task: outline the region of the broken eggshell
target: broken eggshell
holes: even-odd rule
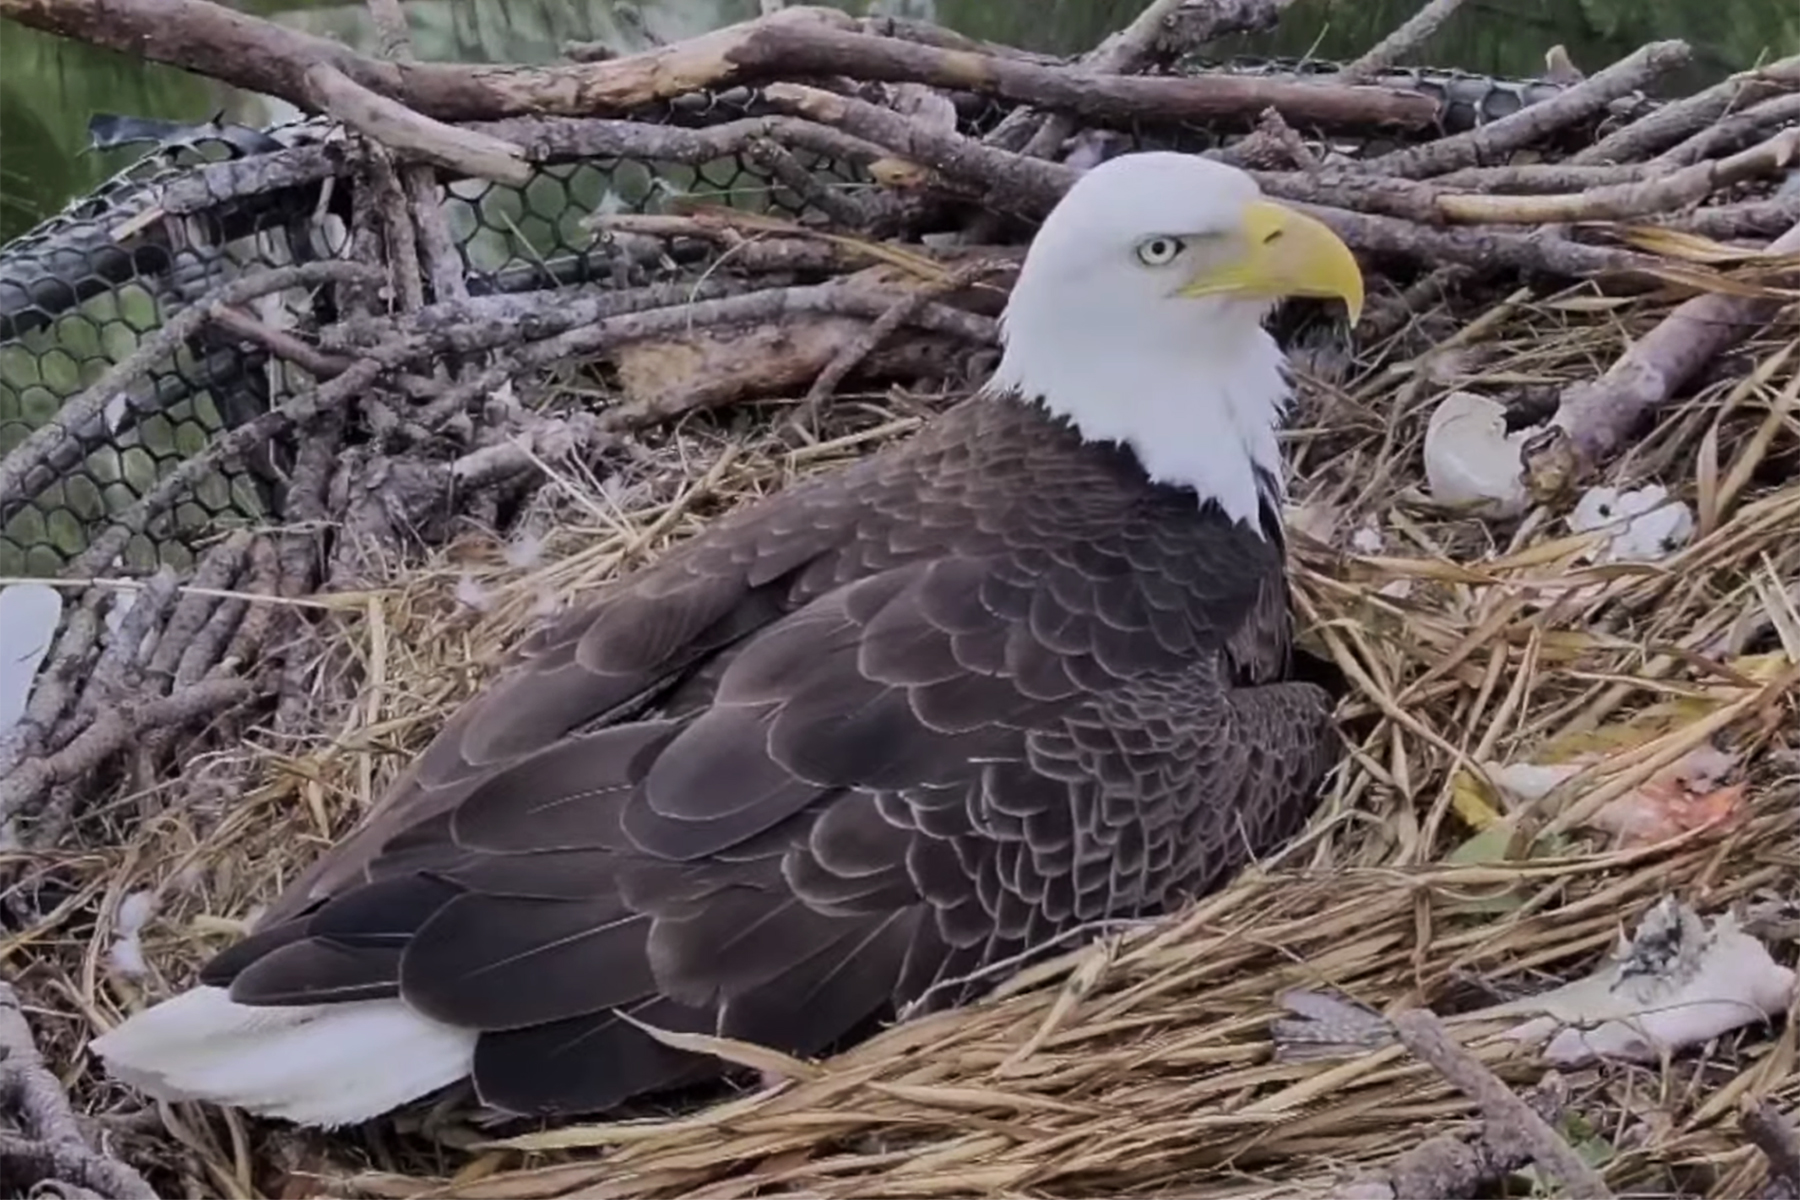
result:
[[[1468,509],[1484,517],[1507,518],[1521,515],[1531,502],[1524,480],[1523,446],[1534,430],[1527,428],[1508,433],[1505,426],[1506,407],[1495,400],[1459,390],[1443,398],[1428,420],[1423,449],[1424,466],[1432,498],[1443,505]]]
[[[1606,532],[1609,538],[1596,555],[1596,562],[1655,562],[1677,551],[1691,539],[1694,529],[1694,517],[1686,503],[1671,499],[1663,486],[1654,484],[1628,491],[1602,486],[1588,489],[1577,503],[1566,521],[1572,533]]]
[[[1477,1010],[1470,1017],[1533,1016],[1506,1034],[1522,1044],[1542,1045],[1542,1056],[1558,1066],[1579,1066],[1604,1056],[1654,1064],[1665,1054],[1701,1044],[1746,1025],[1782,1015],[1794,999],[1796,973],[1776,962],[1761,941],[1744,931],[1733,914],[1725,913],[1709,927],[1693,910],[1670,895],[1647,912],[1630,942],[1623,942],[1613,960],[1591,975],[1545,993]]]

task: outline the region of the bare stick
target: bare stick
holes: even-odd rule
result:
[[[878,319],[895,305],[894,292],[858,286],[852,277],[814,286],[778,288],[634,313],[579,326],[521,348],[510,359],[447,391],[418,417],[428,429],[437,426],[523,368],[542,366],[652,338],[670,336],[706,326],[748,326],[780,321],[802,314],[844,315]],[[922,302],[905,317],[906,322],[934,332],[950,334],[976,344],[991,344],[997,339],[997,325],[992,319],[936,303]],[[614,413],[603,414],[601,425],[606,432],[615,429]]]
[[[841,381],[890,336],[915,316],[923,306],[938,297],[965,287],[1004,264],[989,262],[975,262],[959,268],[942,280],[928,284],[896,302],[869,325],[862,335],[844,347],[818,375],[803,401],[800,419],[814,425],[821,406]]]
[[[218,593],[229,590],[243,567],[253,537],[247,530],[236,530],[210,548],[201,559],[163,628],[146,670],[146,683],[166,695],[181,659],[222,601]]]
[[[100,589],[90,589],[78,607],[70,616],[53,649],[48,665],[41,671],[30,694],[23,718],[10,730],[0,736],[0,779],[7,777],[21,759],[40,752],[69,707],[77,701],[103,626],[98,612],[108,595]]]
[[[1431,229],[1397,218],[1354,212],[1340,208],[1301,203],[1297,206],[1326,222],[1355,249],[1437,264],[1454,263],[1480,268],[1543,272],[1568,278],[1584,278],[1609,275],[1649,282],[1657,261],[1648,255],[1538,234],[1514,233],[1497,228]]]
[[[791,9],[665,47],[598,63],[528,68],[417,62],[401,70],[326,39],[305,35],[205,0],[139,0],[124,6],[105,0],[0,0],[0,14],[23,24],[213,76],[220,81],[306,103],[308,71],[325,65],[362,87],[440,121],[470,120],[532,113],[587,116],[626,111],[693,91],[792,76],[837,76],[969,90],[1088,117],[1127,119],[1153,111],[1168,120],[1252,115],[1272,105],[1291,120],[1322,125],[1425,127],[1434,119],[1438,104],[1426,95],[1398,90],[1234,75],[1138,78],[1051,69],[1010,58],[941,50],[933,46],[863,34],[849,16],[820,8]]]
[[[135,684],[143,664],[144,647],[151,629],[159,628],[163,617],[174,600],[178,579],[169,568],[164,567],[151,577],[109,634],[106,645],[88,673],[82,692],[69,721],[58,732],[58,741],[65,741],[74,734],[74,729],[91,721],[95,714],[121,701]],[[121,595],[113,598],[114,606],[126,597]]]
[[[22,1118],[22,1137],[0,1133],[0,1177],[5,1177],[10,1195],[53,1195],[73,1187],[114,1200],[155,1200],[156,1194],[140,1174],[128,1166],[89,1147],[63,1089],[41,1056],[12,985],[0,980],[0,1093],[10,1098]],[[61,1183],[64,1187],[39,1190],[43,1183]]]
[[[515,117],[471,126],[520,143],[535,162],[587,159],[606,156],[663,160],[692,164],[737,154],[763,137],[851,161],[866,162],[882,156],[881,149],[829,129],[784,117],[747,118],[704,128],[658,125],[619,119],[555,117]]]
[[[379,37],[378,50],[382,57],[398,62],[411,61],[411,47],[410,32],[401,0],[368,0],[368,7]]]
[[[917,44],[881,39],[813,25],[768,26],[762,35],[733,53],[733,61],[759,77],[833,75],[888,82],[917,82],[943,88],[961,89],[1058,110],[1087,119],[1127,120],[1153,112],[1162,120],[1251,117],[1272,106],[1291,121],[1323,126],[1425,128],[1436,117],[1437,103],[1424,95],[1394,89],[1225,74],[1147,78],[1106,74],[1093,70],[1058,70],[996,57],[953,54]]]
[[[1771,98],[1756,104],[1734,115],[1722,118],[1661,155],[1650,166],[1654,169],[1685,167],[1733,151],[1754,140],[1772,126],[1786,126],[1800,120],[1800,91]]]
[[[1599,380],[1579,382],[1564,390],[1550,428],[1525,446],[1525,458],[1532,486],[1538,495],[1552,496],[1608,459],[1648,413],[1665,403],[1715,357],[1765,323],[1782,307],[1782,300],[1710,292],[1685,301],[1645,336],[1637,340]],[[1774,257],[1800,252],[1799,223],[1767,246],[1765,253]]]
[[[1081,66],[1098,73],[1125,74],[1135,70],[1147,57],[1164,23],[1184,0],[1153,0],[1126,28],[1105,40],[1081,60]],[[1075,129],[1074,120],[1065,113],[1037,114],[1028,109],[1008,116],[1007,120],[1039,118],[1041,122],[1020,152],[1031,157],[1050,158]]]
[[[1789,1195],[1800,1194],[1800,1140],[1789,1121],[1771,1102],[1764,1099],[1740,1115],[1740,1125],[1747,1137],[1763,1154],[1768,1163],[1771,1181],[1785,1185]]]
[[[985,206],[999,211],[1033,215],[1044,214],[1079,175],[1074,169],[1002,151],[960,135],[931,130],[898,114],[869,103],[810,86],[780,83],[764,88],[765,100],[802,117],[838,128],[862,140],[876,144],[974,189]]]
[[[1360,212],[1326,202],[1347,199],[1410,213],[1422,212],[1435,190],[1427,184],[1344,173],[1316,177],[1303,174],[1258,175],[1265,191],[1292,200],[1326,221],[1354,248],[1430,262],[1536,271],[1577,278],[1611,273],[1648,280],[1655,261],[1649,255],[1580,243],[1543,233],[1517,234],[1498,229],[1433,229],[1409,220]],[[831,123],[862,139],[887,146],[896,154],[924,164],[947,179],[967,185],[986,205],[1003,211],[1042,216],[1080,174],[1072,168],[1012,154],[960,136],[933,132],[877,106],[815,88],[776,83],[763,90],[767,100],[813,120]]]
[[[1658,222],[1718,239],[1751,239],[1762,241],[1776,237],[1800,221],[1800,190],[1766,200],[1699,208],[1679,218]]]
[[[1111,36],[1079,59],[1080,68],[1099,74],[1130,74],[1156,62],[1170,60],[1188,48],[1197,46],[1226,33],[1274,28],[1281,11],[1292,0],[1158,0],[1144,9],[1125,29]],[[1074,122],[1065,114],[1022,108],[1010,113],[983,139],[986,144],[1017,151],[1031,157],[1051,158],[1075,130]]]
[[[71,780],[99,766],[148,730],[193,720],[256,695],[254,683],[243,679],[218,679],[205,681],[175,694],[136,704],[122,704],[100,714],[89,727],[61,750],[45,757],[25,760],[0,782],[0,821],[22,810],[53,785]]]
[[[1740,182],[1781,171],[1800,154],[1800,127],[1782,132],[1760,144],[1719,161],[1709,161],[1632,182],[1592,188],[1579,193],[1534,196],[1444,195],[1437,198],[1437,209],[1450,220],[1468,223],[1547,224],[1620,219],[1684,207]]]
[[[1479,165],[1528,145],[1559,129],[1594,117],[1614,101],[1637,90],[1664,73],[1688,62],[1692,52],[1685,42],[1672,40],[1649,44],[1557,96],[1461,134],[1380,156],[1366,164],[1369,171],[1418,178]]]
[[[1648,177],[1653,171],[1649,164],[1617,164],[1574,166],[1561,162],[1511,164],[1500,166],[1467,168],[1433,178],[1431,182],[1439,188],[1484,192],[1516,192],[1535,193],[1576,191],[1630,182]]]
[[[811,203],[838,225],[853,229],[867,224],[870,214],[857,199],[805,168],[791,152],[771,138],[759,138],[749,142],[745,148],[746,157],[767,171],[804,201]]]
[[[1743,72],[1697,94],[1662,107],[1572,155],[1568,161],[1573,164],[1619,163],[1641,159],[1707,128],[1727,114],[1785,90],[1800,87],[1800,54],[1750,71]]]
[[[1414,52],[1437,31],[1440,26],[1462,6],[1463,0],[1430,0],[1415,14],[1376,45],[1345,67],[1337,76],[1342,82],[1355,82],[1368,79],[1392,67],[1404,57]]]
[[[235,308],[219,307],[211,314],[214,322],[222,329],[242,339],[263,347],[278,357],[296,364],[320,380],[332,378],[349,366],[349,360],[320,350],[290,333],[273,328]]]
[[[379,219],[386,241],[386,261],[395,305],[403,312],[415,311],[424,305],[423,280],[413,217],[396,167],[385,146],[378,142],[367,146],[365,154],[367,197]]]
[[[1267,110],[1260,117],[1257,127],[1252,133],[1233,145],[1221,149],[1218,153],[1219,159],[1247,169],[1300,169],[1311,173],[1318,167],[1318,158],[1300,135],[1275,110]]]
[[[521,186],[533,177],[521,147],[469,129],[443,124],[358,84],[333,66],[322,62],[308,69],[303,78],[308,97],[316,106],[363,135],[405,155],[450,168],[468,176],[484,178]]]
[[[1511,1128],[1484,1121],[1478,1137],[1472,1141],[1454,1132],[1439,1133],[1402,1153],[1380,1170],[1366,1174],[1345,1187],[1326,1193],[1334,1197],[1353,1195],[1362,1200],[1452,1200],[1488,1192],[1492,1186],[1533,1161],[1531,1150]],[[1547,1121],[1558,1121],[1567,1104],[1567,1085],[1553,1073],[1526,1095],[1524,1102]]]
[[[230,668],[249,661],[267,642],[278,613],[284,611],[277,605],[262,603],[250,606],[224,651],[221,667]],[[276,544],[266,535],[256,537],[251,547],[246,580],[240,589],[246,595],[274,597],[280,595],[281,565]],[[301,470],[302,462],[296,464],[295,475],[302,489],[306,483]],[[310,440],[302,450],[302,460],[307,448],[318,443]],[[193,681],[182,678],[178,669],[178,683],[183,684]],[[334,446],[329,442],[325,442],[327,457]]]
[[[401,65],[364,55],[333,39],[309,34],[206,0],[137,0],[127,5],[111,0],[0,0],[0,15],[27,26],[203,74],[232,85],[306,105],[305,73],[315,65],[328,64],[360,85],[441,121],[474,120],[535,113],[574,115],[615,114],[679,94],[744,81],[747,73],[732,56],[773,26],[826,22],[842,29],[854,28],[854,20],[844,14],[813,8],[797,9],[733,26],[680,43],[600,63],[533,68],[427,62]]]
[[[916,42],[946,50],[997,55],[1048,66],[1056,66],[1062,61],[1057,57],[971,37],[955,30],[926,21],[887,15],[871,15],[860,19],[859,28],[870,34]]]
[[[439,200],[436,170],[427,163],[413,163],[401,170],[401,180],[417,225],[419,255],[436,299],[459,298],[467,294],[460,258],[456,253]],[[380,55],[395,62],[408,63],[414,61],[411,38],[401,0],[368,0],[371,16],[380,36]],[[503,139],[493,139],[513,150],[524,151]]]
[[[1443,1078],[1476,1102],[1491,1126],[1501,1127],[1528,1145],[1538,1166],[1561,1181],[1575,1200],[1611,1200],[1613,1194],[1598,1173],[1578,1156],[1558,1133],[1531,1107],[1450,1036],[1436,1016],[1426,1009],[1407,1009],[1390,1018],[1402,1042],[1416,1056],[1433,1067]]]
[[[131,507],[114,516],[112,526],[92,543],[67,569],[71,575],[90,576],[102,572],[135,533],[187,492],[206,472],[216,469],[219,463],[267,441],[292,425],[306,423],[324,409],[358,394],[378,377],[385,365],[380,359],[366,358],[314,391],[305,392],[216,438],[205,450],[182,461]]]

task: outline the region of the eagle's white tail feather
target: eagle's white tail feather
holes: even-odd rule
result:
[[[417,1013],[397,999],[292,1007],[254,1007],[233,1003],[225,989],[199,986],[139,1013],[90,1044],[118,1080],[168,1101],[199,1100],[326,1129],[367,1120],[468,1076],[472,1069],[477,1032],[439,1023]]]

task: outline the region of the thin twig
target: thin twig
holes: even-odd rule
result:
[[[1392,67],[1403,58],[1415,52],[1462,6],[1463,0],[1429,0],[1414,15],[1374,46],[1345,67],[1336,77],[1343,82],[1358,82],[1367,80]]]
[[[837,385],[884,341],[914,317],[923,306],[940,296],[966,287],[985,275],[1007,264],[983,261],[968,264],[953,271],[942,280],[927,284],[896,302],[870,324],[860,337],[845,346],[818,375],[804,398],[796,420],[816,428],[818,413]]]
[[[1431,1065],[1444,1079],[1477,1102],[1489,1124],[1502,1127],[1531,1147],[1533,1158],[1539,1167],[1562,1182],[1574,1200],[1611,1200],[1613,1194],[1598,1173],[1576,1154],[1566,1141],[1535,1111],[1476,1058],[1453,1039],[1436,1016],[1427,1009],[1407,1009],[1390,1018],[1402,1042],[1416,1056]]]
[[[266,349],[278,357],[296,364],[319,380],[329,379],[341,373],[349,364],[349,360],[320,350],[286,331],[275,329],[235,308],[219,306],[211,314],[212,321],[223,330]]]

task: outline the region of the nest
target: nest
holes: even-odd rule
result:
[[[688,1114],[544,1131],[500,1149],[478,1131],[367,1143],[249,1125],[234,1114],[163,1113],[174,1140],[144,1150],[202,1194],[461,1196],[1015,1195],[1304,1195],[1477,1118],[1475,1103],[1399,1047],[1340,1061],[1282,1062],[1273,1054],[1269,1028],[1290,988],[1335,991],[1375,1010],[1540,987],[1588,969],[1658,900],[1673,893],[1704,910],[1786,898],[1799,850],[1790,773],[1754,733],[1752,811],[1733,825],[1630,851],[1588,841],[1563,854],[1445,863],[1472,832],[1453,809],[1452,754],[1505,759],[1669,696],[1738,703],[1758,690],[1695,666],[1723,635],[1752,650],[1779,621],[1760,582],[1800,575],[1800,485],[1757,485],[1758,427],[1800,383],[1781,341],[1757,342],[1745,353],[1781,365],[1750,391],[1727,379],[1673,410],[1613,472],[1616,479],[1659,478],[1686,492],[1700,472],[1753,479],[1716,527],[1667,562],[1631,569],[1568,569],[1577,546],[1548,519],[1497,547],[1486,523],[1435,512],[1417,499],[1422,426],[1434,391],[1512,378],[1566,378],[1612,356],[1658,318],[1652,309],[1593,321],[1581,290],[1500,311],[1480,345],[1479,366],[1414,364],[1456,377],[1395,390],[1392,362],[1361,365],[1342,387],[1308,385],[1294,441],[1297,513],[1332,506],[1341,535],[1372,517],[1393,542],[1379,557],[1342,553],[1302,537],[1300,581],[1305,626],[1358,683],[1345,720],[1378,714],[1306,838],[1211,899],[1152,928],[1118,932],[1002,984],[996,999],[896,1027],[824,1063],[786,1064],[791,1082]],[[540,494],[556,531],[539,547],[472,532],[378,588],[317,600],[328,669],[354,679],[296,745],[221,748],[188,761],[185,780],[244,779],[245,791],[207,807],[169,807],[155,795],[123,787],[30,868],[61,895],[40,925],[8,949],[38,1007],[47,1056],[74,1071],[83,1108],[100,1114],[129,1102],[83,1061],[81,1043],[144,999],[169,993],[354,819],[557,598],[589,592],[731,506],[907,434],[922,417],[874,397],[845,399],[842,434],[797,447],[782,404],[722,422],[697,418],[655,445],[623,487],[562,475]],[[1574,1074],[1572,1106],[1617,1146],[1606,1175],[1617,1186],[1738,1196],[1762,1165],[1735,1130],[1736,1101],[1800,1093],[1789,1035],[1758,1024],[1696,1061]],[[119,911],[129,896],[149,893],[157,913],[138,937],[147,977],[118,971]],[[1600,590],[1561,610],[1523,613],[1533,583],[1592,580]],[[1515,1081],[1532,1081],[1543,1070],[1494,1037],[1474,1047]],[[1740,724],[1768,729],[1781,700],[1759,696]],[[1383,584],[1410,581],[1405,598],[1383,597]]]
[[[144,1194],[101,1155],[118,1154],[165,1194],[535,1197],[1348,1195],[1344,1183],[1456,1196],[1562,1161],[1513,1127],[1522,1096],[1602,1188],[1670,1195],[1742,1196],[1784,1168],[1785,1125],[1739,1121],[1743,1107],[1800,1101],[1791,1026],[1760,1017],[1662,1063],[1601,1062],[1550,1073],[1499,1024],[1460,1015],[1585,975],[1671,896],[1709,916],[1733,910],[1779,958],[1792,959],[1797,786],[1782,727],[1800,659],[1800,486],[1793,469],[1800,328],[1769,310],[1771,262],[1666,224],[1619,247],[1506,233],[1533,271],[1583,276],[1593,253],[1640,275],[1632,293],[1580,281],[1493,292],[1469,266],[1376,280],[1387,303],[1353,356],[1300,355],[1300,407],[1288,433],[1297,603],[1304,639],[1352,681],[1341,715],[1353,748],[1305,837],[1193,908],[1141,927],[1106,929],[964,1009],[900,1023],[826,1061],[797,1062],[750,1045],[695,1043],[731,1063],[782,1077],[603,1121],[497,1134],[446,1108],[330,1137],[198,1108],[151,1108],[104,1078],[83,1050],[91,1035],[176,989],[372,803],[438,727],[536,624],[738,505],[904,437],[964,392],[979,359],[928,376],[945,342],[991,335],[992,265],[897,254],[876,239],[691,212],[611,223],[632,236],[699,238],[784,269],[873,270],[914,282],[876,301],[816,284],[808,302],[687,291],[634,336],[667,338],[706,303],[863,323],[851,356],[834,343],[730,395],[623,407],[629,419],[578,420],[583,402],[630,379],[570,375],[560,364],[597,348],[566,327],[412,398],[442,423],[478,396],[504,436],[392,459],[300,449],[287,525],[224,533],[203,545],[194,575],[91,580],[40,683],[41,743],[12,753],[0,810],[32,818],[0,863],[9,873],[1,953],[46,1065],[6,1061],[74,1101],[0,1128],[0,1159],[108,1196]],[[1528,511],[1498,523],[1433,502],[1421,462],[1430,412],[1455,390],[1505,396],[1527,419],[1690,324],[1700,302],[1731,304],[1751,335],[1671,396],[1614,385],[1605,418],[1536,453]],[[1695,507],[1696,536],[1660,561],[1593,563],[1594,538],[1569,533],[1566,468],[1621,488],[1656,482]],[[1598,815],[1701,744],[1725,744],[1743,792],[1725,817],[1647,840],[1597,830]],[[324,383],[257,429],[282,432],[396,367],[382,338],[424,327],[365,315],[324,358],[287,349]],[[1430,1052],[1376,1015],[1377,1039],[1307,1052],[1292,1017],[1324,995],[1367,1015],[1433,1009],[1464,1050]],[[1640,734],[1580,784],[1510,808],[1482,775],[1629,727]],[[1725,192],[1714,233],[1787,207]],[[923,347],[869,376],[866,359],[902,327]],[[329,264],[276,282],[366,284],[353,265]],[[145,680],[161,685],[114,712],[89,696]],[[446,506],[444,477],[500,500]],[[1425,231],[1414,261],[1456,242],[1459,231]],[[138,598],[110,635],[102,618],[122,593]],[[524,411],[511,381],[559,401]],[[321,563],[318,523],[335,525],[333,552]],[[678,338],[669,354],[720,362]],[[1054,186],[1021,166],[1018,187]]]

